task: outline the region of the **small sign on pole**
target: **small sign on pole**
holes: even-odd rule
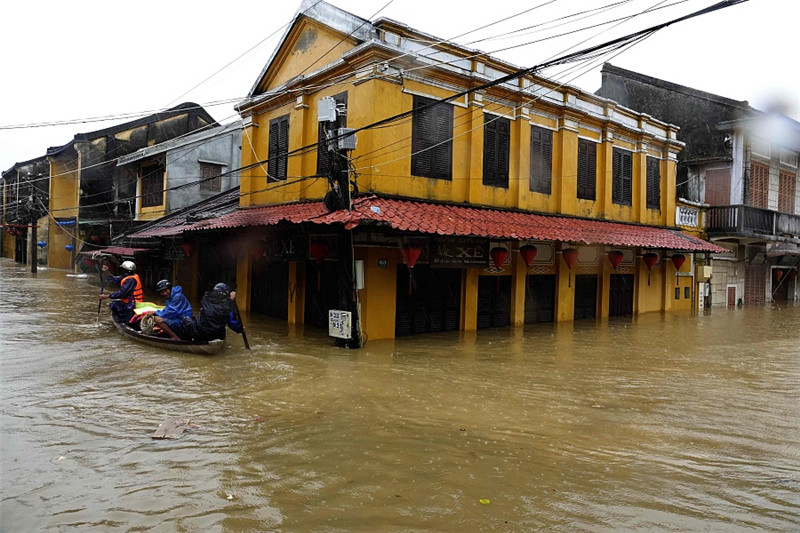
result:
[[[345,339],[349,339],[352,335],[351,333],[352,313],[348,311],[330,309],[329,312],[329,336]]]

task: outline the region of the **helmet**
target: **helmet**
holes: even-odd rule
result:
[[[228,286],[224,283],[218,283],[214,286],[213,290],[218,292],[222,292],[229,293],[229,291]]]
[[[136,270],[136,266],[133,262],[128,260],[123,262],[122,261],[121,268],[132,272]]]
[[[171,289],[172,285],[170,281],[165,279],[161,279],[156,285],[156,292],[161,292],[165,290]]]

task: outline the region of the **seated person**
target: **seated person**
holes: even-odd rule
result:
[[[181,331],[181,322],[184,317],[192,318],[192,308],[190,303],[187,298],[183,295],[181,286],[172,286],[170,281],[163,279],[158,282],[156,286],[156,292],[166,299],[164,308],[154,312],[154,318],[155,324],[174,340],[180,340]]]
[[[207,291],[201,301],[201,309],[197,317],[193,319],[185,317],[182,321],[183,334],[197,341],[207,341],[215,339],[224,339],[226,335],[226,325],[238,334],[243,331],[242,325],[236,321],[232,303],[235,298],[235,291],[231,292],[225,283],[217,283],[211,291]]]
[[[124,261],[120,266],[125,272],[119,276],[109,275],[113,283],[120,284],[120,289],[112,293],[99,295],[100,300],[109,299],[113,300],[108,304],[112,314],[112,318],[115,322],[127,324],[133,317],[136,303],[143,301],[143,293],[141,281],[139,277],[135,272],[137,266],[131,261]],[[103,264],[102,271],[108,272],[108,266]]]

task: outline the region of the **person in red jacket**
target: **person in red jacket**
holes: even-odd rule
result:
[[[134,315],[135,303],[143,301],[143,293],[141,281],[139,277],[135,272],[137,266],[131,261],[125,261],[121,264],[121,268],[126,272],[119,276],[110,276],[112,283],[120,283],[120,289],[112,293],[99,295],[100,300],[110,299],[109,308],[111,311],[113,320],[118,323],[128,323]],[[107,265],[103,265],[103,272],[109,271]]]

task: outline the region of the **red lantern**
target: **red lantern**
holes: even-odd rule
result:
[[[658,259],[658,255],[652,252],[647,252],[642,257],[643,261],[648,271],[648,285],[650,285],[650,272],[655,264],[657,263]]]
[[[775,270],[774,271],[774,275],[777,281],[779,282],[783,276],[784,273],[783,270],[777,269]]]
[[[190,257],[192,253],[194,248],[194,244],[189,242],[185,242],[181,244],[182,248],[186,257]]]
[[[679,271],[684,263],[686,259],[685,255],[681,254],[675,254],[671,256],[671,260],[676,269],[676,271]]]
[[[495,266],[498,270],[502,270],[503,265],[507,259],[509,254],[508,249],[499,246],[491,249],[490,254]]]
[[[412,285],[413,275],[413,268],[419,257],[422,251],[422,247],[417,244],[409,243],[402,246],[401,251],[405,262],[409,270],[409,280],[408,295],[412,294],[413,284]]]
[[[572,267],[575,263],[577,259],[578,255],[578,250],[574,248],[569,248],[562,251],[562,256],[570,271]],[[568,274],[568,286],[571,287],[571,274]]]
[[[538,250],[535,245],[525,245],[519,248],[520,255],[525,263],[526,267],[529,267],[532,262],[535,258],[537,256]]]
[[[608,258],[615,271],[620,264],[623,258],[623,253],[618,250],[614,250],[608,253]]]
[[[329,251],[329,247],[327,242],[320,239],[318,239],[311,242],[309,246],[312,255],[318,266],[318,278],[317,291],[321,291],[321,266]]]
[[[263,256],[266,251],[267,246],[265,241],[259,240],[254,243],[251,249],[251,254],[254,260],[258,260]]]

